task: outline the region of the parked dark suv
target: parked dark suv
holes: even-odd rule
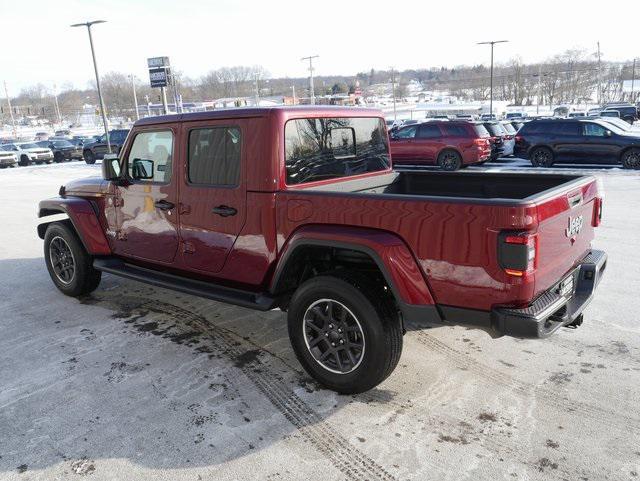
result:
[[[533,166],[540,167],[550,167],[555,162],[580,163],[620,163],[626,168],[640,169],[640,136],[635,136],[609,123],[598,120],[535,120],[525,124],[516,135],[516,156],[523,156],[529,158]]]
[[[87,164],[94,164],[97,159],[102,159],[107,152],[107,148],[106,135],[103,134],[96,142],[88,143],[83,146],[83,155],[84,159]],[[109,130],[109,137],[112,153],[118,154],[121,148],[124,143],[129,132],[129,129]]]
[[[614,105],[606,107],[599,115],[604,116],[609,112],[618,112],[621,119],[631,124],[639,119],[638,109],[634,106],[629,104],[630,105]]]

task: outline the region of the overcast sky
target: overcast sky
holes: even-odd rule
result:
[[[69,24],[102,18],[109,23],[93,27],[100,73],[115,71],[131,73],[147,81],[146,57],[168,55],[173,66],[188,76],[196,77],[218,67],[238,65],[262,65],[274,76],[298,77],[308,75],[301,56],[317,54],[316,73],[350,75],[373,68],[384,69],[392,65],[399,69],[489,63],[489,46],[475,46],[478,41],[508,39],[510,43],[496,46],[496,63],[518,55],[526,62],[541,60],[569,48],[577,47],[595,51],[599,39],[605,60],[624,60],[640,55],[637,36],[640,17],[640,0],[620,0],[613,2],[577,0],[495,1],[340,1],[142,0],[0,0],[0,81],[5,80],[14,96],[22,87],[40,82],[49,87],[69,82],[84,88],[93,75],[86,29],[70,28]],[[620,26],[629,18],[636,31]]]

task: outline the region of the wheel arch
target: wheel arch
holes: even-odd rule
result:
[[[111,249],[98,219],[97,214],[93,205],[89,200],[76,197],[59,197],[40,201],[38,211],[38,217],[43,218],[55,216],[55,218],[42,221],[37,227],[38,236],[43,240],[48,226],[48,225],[54,222],[65,221],[69,222],[77,234],[88,253],[92,255],[107,255],[111,254]]]
[[[433,296],[418,264],[410,250],[398,235],[384,231],[336,226],[308,226],[301,228],[292,235],[284,246],[270,282],[269,292],[277,296],[285,296],[305,280],[323,272],[307,276],[300,272],[301,261],[305,261],[310,254],[316,259],[323,255],[333,256],[339,263],[343,260],[363,263],[363,267],[371,269],[373,266],[385,281],[405,319],[417,319],[435,322],[441,321]]]

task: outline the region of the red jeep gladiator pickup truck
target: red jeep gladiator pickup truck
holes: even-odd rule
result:
[[[526,338],[544,338],[563,326],[578,326],[606,265],[606,253],[590,249],[595,229],[601,220],[602,196],[593,177],[547,174],[420,172],[393,172],[387,132],[381,111],[366,109],[311,106],[239,109],[160,116],[137,121],[117,158],[102,162],[102,177],[74,181],[60,188],[59,196],[39,203],[39,217],[67,213],[63,221],[42,220],[37,232],[44,241],[45,263],[54,283],[65,295],[82,296],[97,288],[103,272],[261,311],[280,308],[287,312],[290,341],[299,360],[310,375],[329,388],[345,393],[365,392],[384,380],[397,365],[401,352],[405,322],[460,324],[480,328],[496,336],[504,335]]]

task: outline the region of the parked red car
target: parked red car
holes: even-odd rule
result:
[[[103,272],[219,301],[264,311],[278,308],[287,312],[290,341],[301,364],[319,382],[340,392],[353,393],[372,388],[393,372],[400,358],[405,323],[449,323],[467,325],[486,330],[494,336],[547,337],[563,326],[582,324],[582,312],[592,298],[606,264],[606,253],[590,248],[603,206],[596,179],[586,176],[526,173],[452,172],[394,172],[391,167],[388,138],[382,112],[366,109],[309,106],[224,110],[151,117],[136,122],[117,159],[104,159],[102,177],[77,180],[61,187],[57,197],[40,202],[38,234],[44,241],[44,261],[55,286],[67,296],[84,296],[98,287]]]
[[[395,165],[409,164],[414,165],[438,165],[444,170],[450,171],[489,160],[491,153],[490,135],[482,124],[465,121],[430,121],[415,125],[405,126],[390,133],[392,157]]]

